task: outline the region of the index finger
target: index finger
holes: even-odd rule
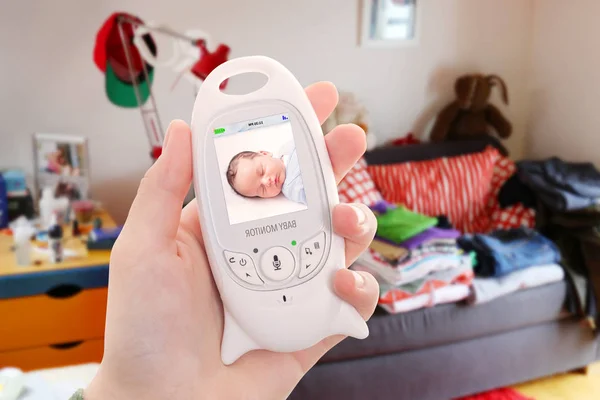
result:
[[[366,149],[366,138],[365,133],[359,126],[352,124],[346,124],[337,126],[325,136],[326,143],[336,179],[336,184],[340,182],[346,174],[354,165],[362,155]],[[321,125],[329,117],[337,105],[339,97],[336,87],[331,82],[318,82],[305,88],[305,91],[313,107]]]
[[[338,93],[335,85],[329,82],[317,82],[306,87],[305,91],[321,124],[329,117],[337,105],[338,101]]]

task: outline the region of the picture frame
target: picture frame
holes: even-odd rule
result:
[[[421,0],[360,0],[360,34],[359,41],[361,47],[378,48],[408,47],[417,45],[420,39],[421,23],[421,17],[422,11],[420,6]]]
[[[85,137],[67,134],[45,133],[34,133],[33,139],[35,190],[39,201],[43,188],[52,187],[56,196],[67,196],[71,201],[90,199],[90,169],[88,141]]]

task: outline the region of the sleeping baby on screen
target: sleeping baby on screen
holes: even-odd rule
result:
[[[281,148],[278,155],[265,151],[243,151],[235,155],[230,162],[226,174],[227,180],[232,189],[238,194],[245,197],[273,198],[281,193],[289,200],[306,205],[306,198],[295,147],[292,141]]]

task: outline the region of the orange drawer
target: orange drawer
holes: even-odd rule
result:
[[[0,352],[5,351],[47,346],[53,344],[79,341],[89,339],[103,338],[106,313],[107,293],[107,288],[99,288],[67,292],[53,291],[48,294],[0,300]]]
[[[49,346],[5,352],[0,352],[0,368],[8,366],[16,367],[26,371],[44,368],[48,368],[95,362],[99,363],[102,359],[103,351],[103,340],[99,339],[56,346]]]

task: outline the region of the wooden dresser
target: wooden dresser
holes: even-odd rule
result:
[[[103,352],[103,340],[107,298],[108,270],[110,250],[87,250],[81,239],[71,237],[70,229],[65,228],[65,248],[75,251],[77,255],[57,264],[50,264],[43,253],[33,253],[32,260],[40,260],[41,264],[22,267],[16,265],[15,255],[11,250],[12,236],[0,235],[0,367],[11,366],[27,371],[35,369],[101,361]],[[100,214],[104,226],[111,227],[115,224],[107,214]]]

